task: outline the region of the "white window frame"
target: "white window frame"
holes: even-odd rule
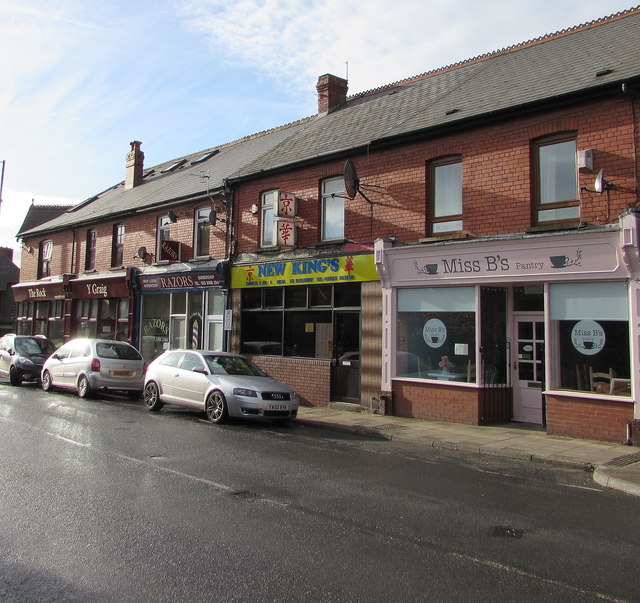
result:
[[[261,200],[261,247],[271,247],[276,245],[276,225],[279,194],[279,190],[273,190],[262,193]]]
[[[463,230],[462,209],[462,159],[459,155],[433,161],[430,166],[431,192],[432,205],[431,218],[431,232],[435,235],[450,232],[458,232]],[[459,170],[459,178],[454,182],[452,178],[457,173],[451,171],[452,167]],[[447,178],[450,186],[444,186],[443,178]]]
[[[157,227],[156,255],[157,260],[161,257],[161,243],[165,240],[169,240],[170,234],[170,226],[171,222],[168,215],[165,215],[158,218]],[[166,236],[163,235],[166,233]]]
[[[321,184],[321,241],[343,240],[345,235],[345,191],[344,178],[341,176],[323,180]]]
[[[209,215],[211,212],[211,208],[207,206],[196,209],[194,213],[194,244],[193,249],[194,257],[200,258],[209,257],[209,248],[210,240],[208,237],[207,251],[203,254],[199,253],[200,243],[201,227],[203,224],[209,234]]]

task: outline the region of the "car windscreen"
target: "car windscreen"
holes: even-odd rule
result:
[[[261,369],[247,359],[240,356],[203,355],[212,374],[253,376],[262,377],[267,376]]]
[[[44,353],[40,346],[38,341],[34,338],[16,338],[15,343],[15,349],[17,354],[28,356],[43,354]]]
[[[142,358],[136,349],[131,346],[117,343],[98,342],[96,345],[96,352],[99,357],[107,359],[137,360],[141,360]]]

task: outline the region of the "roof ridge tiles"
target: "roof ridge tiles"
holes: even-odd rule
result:
[[[583,23],[508,46],[501,49],[492,51],[466,59],[419,74],[348,96],[347,101],[354,100],[415,82],[465,66],[481,62],[499,56],[526,48],[597,26],[614,21],[632,14],[640,12],[640,4],[636,6],[602,17]]]

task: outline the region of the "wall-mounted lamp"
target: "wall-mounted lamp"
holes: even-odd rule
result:
[[[253,204],[250,209],[251,213],[254,215],[258,213],[259,209],[258,205],[257,204]]]

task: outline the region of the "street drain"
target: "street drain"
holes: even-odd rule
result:
[[[494,537],[511,538],[522,538],[526,532],[524,530],[518,529],[511,527],[502,526],[498,526],[493,528],[491,535]]]
[[[261,496],[257,493],[246,490],[242,490],[240,491],[235,491],[231,493],[234,496],[240,498],[244,498],[248,499],[253,498],[258,498]]]

